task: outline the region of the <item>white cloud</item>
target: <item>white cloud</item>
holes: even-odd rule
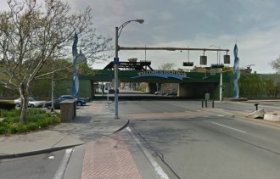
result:
[[[260,73],[268,73],[272,71],[269,63],[280,55],[279,33],[280,29],[279,11],[280,1],[276,0],[270,0],[266,1],[258,0],[229,0],[225,2],[222,0],[174,0],[170,1],[154,0],[84,0],[62,0],[69,2],[73,10],[78,10],[83,9],[88,5],[93,9],[94,15],[94,24],[98,32],[106,36],[114,37],[114,27],[117,26],[130,19],[141,18],[145,19],[144,24],[129,24],[124,30],[120,39],[120,45],[137,46],[176,46],[203,47],[207,48],[211,45],[215,45],[224,48],[230,48],[233,62],[232,50],[236,41],[238,42],[240,57],[240,67],[250,64],[254,64],[253,69]],[[147,59],[152,60],[152,65],[157,68],[161,63],[172,62],[177,63],[177,67],[181,67],[183,60],[187,60],[187,52],[177,52],[147,51]],[[144,51],[121,51],[120,54],[121,59],[126,59],[130,57],[137,57],[144,60]],[[197,65],[201,52],[191,52],[191,57]],[[209,62],[215,63],[216,59],[216,52],[209,52]],[[6,5],[1,0],[0,4],[1,10]],[[107,65],[104,62],[103,66]]]

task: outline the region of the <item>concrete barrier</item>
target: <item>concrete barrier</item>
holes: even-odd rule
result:
[[[70,122],[75,119],[76,115],[76,104],[74,100],[65,100],[60,103],[61,119],[62,122]]]
[[[263,119],[265,114],[265,113],[264,109],[260,109],[260,110],[255,111],[251,113],[248,115],[246,116],[249,117],[256,119]]]

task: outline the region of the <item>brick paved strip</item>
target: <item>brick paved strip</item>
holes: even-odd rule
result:
[[[105,138],[92,142],[86,144],[86,149],[83,164],[83,168],[82,172],[81,179],[141,179],[139,172],[132,156],[124,142],[120,141],[118,137],[111,138]]]

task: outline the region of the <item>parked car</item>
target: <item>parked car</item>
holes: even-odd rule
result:
[[[60,102],[62,102],[58,99],[55,99],[54,102],[54,109],[60,109]],[[48,108],[49,110],[52,106],[52,101],[47,101],[49,102],[46,102],[44,107]]]
[[[113,89],[109,89],[108,92],[110,94],[114,94],[115,92],[115,90]],[[117,93],[119,93],[119,89],[117,89]]]
[[[165,95],[165,93],[161,91],[157,91],[153,94],[158,95]]]
[[[32,97],[29,97],[28,102],[28,107],[43,107],[45,105],[46,101],[42,101],[36,100]],[[21,98],[16,99],[14,100],[17,107],[20,107],[21,105]]]
[[[76,100],[75,101],[78,106],[80,106],[86,105],[86,100],[84,98],[78,97],[77,98],[73,96],[69,95],[63,95],[59,97],[59,98],[61,102],[65,100],[70,100],[68,99],[72,100]]]
[[[86,105],[86,100],[83,98],[79,98],[81,97],[76,98],[70,95],[63,95],[61,96],[57,99],[54,100],[54,108],[56,109],[60,109],[60,104],[62,101],[69,100],[74,100],[76,104],[76,105],[81,106]],[[52,107],[52,101],[49,101],[45,103],[45,107],[49,109]]]
[[[157,91],[153,94],[158,95],[162,92],[158,91]]]
[[[82,106],[86,105],[86,100],[83,98],[79,97],[75,99],[77,100],[76,103],[78,106]]]
[[[20,106],[21,100],[21,98],[18,98],[14,100],[14,101],[16,105],[16,106]]]
[[[59,98],[60,102],[64,101],[65,100],[74,100],[76,102],[77,101],[76,98],[71,95],[61,95]]]

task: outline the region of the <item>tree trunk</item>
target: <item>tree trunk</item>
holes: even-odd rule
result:
[[[29,97],[28,93],[28,89],[26,84],[22,82],[20,85],[19,92],[20,92],[21,104],[21,108],[20,121],[21,123],[25,123],[27,120],[27,116],[28,100]]]

